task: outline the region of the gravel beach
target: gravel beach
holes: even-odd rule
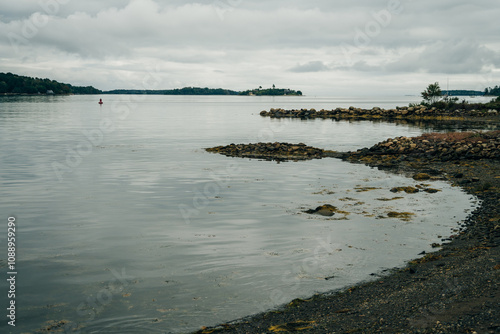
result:
[[[444,237],[433,253],[421,253],[422,257],[409,262],[404,268],[396,268],[384,273],[373,273],[373,280],[338,291],[313,296],[309,299],[296,299],[278,309],[210,328],[203,328],[196,333],[264,333],[287,332],[314,333],[500,333],[500,293],[499,289],[500,263],[500,154],[500,131],[484,133],[431,135],[414,138],[395,138],[378,144],[373,147],[346,153],[332,152],[316,153],[320,156],[339,158],[355,163],[361,163],[417,178],[430,176],[448,181],[480,199],[481,204],[462,225],[456,234]]]

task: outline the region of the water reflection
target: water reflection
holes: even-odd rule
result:
[[[300,120],[272,120],[260,117],[257,112],[282,104],[315,103],[326,107],[340,102],[333,99],[322,100],[191,97],[151,97],[140,103],[108,133],[59,181],[51,167],[53,162],[66,163],[66,154],[87,139],[85,133],[99,128],[100,121],[114,112],[108,102],[100,109],[95,96],[49,97],[41,103],[2,100],[0,130],[0,177],[2,181],[0,211],[15,215],[21,226],[19,292],[20,318],[18,330],[28,332],[50,327],[55,330],[68,327],[91,332],[120,332],[140,328],[147,332],[183,332],[226,321],[270,308],[295,298],[341,287],[370,277],[370,273],[400,264],[426,249],[468,214],[463,210],[472,208],[470,197],[444,183],[433,184],[442,191],[434,195],[423,193],[384,203],[376,199],[392,196],[389,190],[394,186],[415,185],[411,179],[332,159],[283,164],[243,159],[233,159],[204,152],[202,148],[235,142],[275,141],[302,142],[325,149],[348,150],[369,146],[388,137],[418,135],[424,131],[420,124],[358,121]],[[326,219],[304,215],[304,210],[327,202],[350,214]],[[387,212],[400,210],[416,213],[411,222],[387,218]],[[187,222],[181,208],[192,213]],[[371,191],[358,192],[359,188],[375,188]],[[0,331],[8,331],[3,322]],[[119,101],[121,96],[107,97]]]

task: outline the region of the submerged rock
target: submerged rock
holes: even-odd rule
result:
[[[418,173],[414,175],[413,174],[413,179],[419,181],[429,180],[432,177],[428,174],[424,173]]]
[[[392,212],[388,212],[387,215],[390,218],[398,218],[404,221],[408,221],[416,214],[409,212],[402,212],[390,211]]]
[[[436,193],[442,191],[437,189],[431,188],[427,188],[423,190],[425,191],[425,192],[433,194],[434,193]]]
[[[312,214],[318,214],[324,216],[333,216],[335,213],[337,209],[335,206],[328,204],[324,204],[326,205],[319,206],[315,209],[314,210],[312,209],[305,211],[305,213]]]
[[[390,190],[391,192],[396,193],[404,191],[405,192],[409,194],[415,193],[419,192],[419,189],[409,186],[405,186],[407,187],[395,187]]]

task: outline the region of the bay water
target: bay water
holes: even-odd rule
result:
[[[477,205],[476,199],[442,181],[429,182],[439,193],[392,194],[390,188],[418,184],[414,179],[334,159],[281,163],[228,157],[207,153],[203,148],[234,143],[277,142],[303,143],[328,150],[347,151],[370,146],[389,137],[415,136],[435,129],[433,125],[356,121],[270,119],[259,116],[259,111],[274,108],[298,108],[375,107],[390,108],[418,101],[418,97],[350,98],[203,96],[148,96],[105,95],[85,96],[0,97],[0,209],[3,231],[0,238],[1,300],[5,315],[11,298],[7,299],[7,223],[10,216],[16,218],[16,327],[9,326],[4,314],[0,327],[2,333],[36,332],[44,329],[88,333],[184,333],[277,307],[294,299],[342,288],[372,278],[386,269],[402,265],[423,251],[432,251],[431,244],[449,236]],[[330,217],[308,215],[303,211],[323,204],[332,204],[343,212]],[[387,218],[392,211],[413,213],[409,219]]]

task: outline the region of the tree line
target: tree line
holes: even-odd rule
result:
[[[261,85],[258,89],[247,90],[239,93],[239,95],[243,95],[252,96],[252,95],[259,96],[282,96],[287,95],[298,96],[302,96],[302,92],[289,89],[276,88],[274,84],[273,84],[272,88],[264,89],[263,90]]]
[[[91,86],[83,87],[70,85],[72,84],[61,83],[54,80],[30,77],[13,74],[9,72],[10,73],[0,73],[0,94],[99,94],[103,92]]]
[[[461,103],[458,97],[452,97],[448,94],[444,95],[438,82],[429,85],[421,94],[421,95],[424,100],[419,104],[446,110],[457,109],[470,110],[474,109],[481,110],[500,109],[500,94],[498,86],[494,88],[487,88],[483,95],[498,96],[487,103],[470,103],[464,99]],[[417,104],[410,104],[410,106],[414,106]]]
[[[490,87],[486,88],[484,93],[485,95],[496,96],[500,96],[500,88],[497,84],[496,86],[492,88]]]
[[[303,92],[286,89],[276,88],[273,84],[273,88],[266,89],[262,89],[262,87],[255,89],[243,91],[237,91],[219,88],[213,89],[214,88],[186,87],[180,89],[162,90],[141,90],[119,89],[103,92],[105,94],[136,94],[159,95],[244,95],[249,96],[253,95],[258,96],[262,96],[266,95],[271,96],[296,95],[300,96]]]
[[[61,83],[54,80],[17,75],[10,73],[0,73],[0,95],[11,94],[27,94],[31,95],[44,94],[136,94],[159,95],[254,95],[258,96],[267,95],[275,96],[290,95],[302,95],[302,91],[298,91],[276,88],[274,84],[272,88],[264,89],[260,86],[259,88],[245,91],[237,91],[219,88],[215,88],[188,87],[165,90],[148,90],[126,89],[119,89],[107,91],[102,91],[91,86],[81,87],[65,83]]]
[[[485,95],[485,93],[481,91],[469,90],[444,90],[442,91],[443,95],[452,96],[481,96]]]
[[[500,88],[498,85],[493,88],[486,88],[484,92],[479,91],[467,90],[448,90],[442,91],[438,82],[429,85],[421,94],[425,102],[431,104],[437,102],[443,95],[446,99],[450,96],[478,96],[482,95],[491,96],[500,96]]]
[[[239,92],[231,90],[219,88],[214,89],[205,87],[206,88],[194,87],[183,87],[185,88],[166,90],[137,90],[123,89],[119,89],[103,92],[105,94],[135,94],[158,95],[238,95]]]

